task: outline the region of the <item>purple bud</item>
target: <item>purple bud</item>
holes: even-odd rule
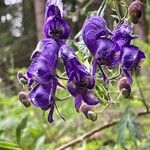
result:
[[[131,86],[127,78],[126,77],[122,77],[119,82],[119,89],[124,98],[129,98],[130,96],[131,90]]]
[[[28,81],[28,79],[19,71],[17,74],[17,78],[20,83],[24,85],[27,85]]]
[[[80,109],[82,109],[80,110],[84,113],[88,120],[89,119],[92,121],[96,121],[97,119],[97,114],[96,114],[92,111],[93,107],[89,105],[85,104],[83,104]]]
[[[21,103],[26,107],[30,107],[31,105],[31,104],[28,98],[28,94],[22,91],[18,94],[18,97]]]
[[[138,0],[134,0],[136,1],[132,2],[128,9],[131,20],[134,24],[137,24],[139,19],[140,19],[142,14],[143,4]]]

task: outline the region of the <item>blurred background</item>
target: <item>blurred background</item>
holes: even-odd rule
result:
[[[104,125],[106,123],[119,118],[131,117],[131,125],[135,121],[132,117],[132,112],[127,116],[123,114],[128,110],[124,110],[124,106],[130,101],[133,112],[137,113],[145,109],[141,101],[144,94],[144,98],[150,107],[149,101],[150,93],[149,94],[150,86],[150,45],[149,41],[150,36],[149,32],[150,22],[150,0],[143,0],[144,8],[142,16],[138,24],[134,27],[134,32],[140,36],[140,38],[134,41],[135,45],[140,47],[145,53],[147,58],[142,65],[142,68],[138,78],[141,88],[139,88],[135,82],[132,91],[132,100],[123,100],[119,104],[113,105],[105,111],[100,113],[96,122],[92,122],[86,119],[83,114],[78,114],[74,109],[73,99],[71,98],[66,101],[60,102],[57,104],[62,114],[66,117],[67,122],[63,121],[55,111],[55,122],[51,124],[48,123],[46,113],[43,117],[43,111],[35,107],[25,108],[18,100],[18,92],[22,90],[22,86],[18,82],[16,78],[16,73],[19,71],[25,72],[25,68],[31,63],[29,59],[32,52],[35,48],[38,41],[44,37],[42,30],[43,30],[43,22],[46,0],[0,0],[0,150],[6,149],[39,150],[53,150],[72,140],[77,138],[94,129]],[[132,136],[130,136],[130,127],[123,124],[118,132],[115,127],[110,128],[94,134],[89,138],[71,146],[67,149],[82,150],[110,150],[114,149],[118,150],[123,149],[135,150],[139,149],[150,150],[150,143],[148,139],[150,138],[150,119],[148,115],[137,118],[136,124],[140,123],[139,127],[134,131]],[[64,8],[64,16],[68,21],[72,29],[72,32],[71,39],[80,31],[84,21],[88,14],[98,10],[104,0],[63,0]],[[113,31],[115,19],[111,15],[116,13],[112,9],[114,6],[113,1],[117,6],[120,14],[122,17],[125,11],[123,7],[122,8],[118,0],[107,0],[106,7],[102,14],[106,20],[109,28]],[[69,94],[59,89],[58,92],[59,97],[67,95]],[[116,87],[112,87],[112,93],[116,91]],[[128,4],[132,2],[132,0],[125,0]],[[98,110],[103,110],[103,105],[100,109]],[[141,95],[140,89],[143,94]],[[140,139],[138,136],[140,133]]]

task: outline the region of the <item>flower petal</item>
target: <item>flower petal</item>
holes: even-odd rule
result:
[[[82,103],[82,97],[79,93],[76,97],[75,95],[75,105],[76,111],[79,111],[79,109]]]
[[[82,95],[83,100],[86,104],[91,105],[96,105],[101,101],[97,98],[90,92],[91,93],[83,94]]]

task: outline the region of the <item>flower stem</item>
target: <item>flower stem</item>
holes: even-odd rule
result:
[[[111,80],[118,79],[122,74],[122,70],[120,66],[119,68],[119,72],[117,73],[118,74],[108,79]]]
[[[137,85],[142,99],[141,100],[144,105],[146,109],[146,112],[149,112],[149,107],[146,102],[142,89],[141,89],[139,81],[137,75],[135,75],[136,83]]]
[[[70,94],[69,96],[62,98],[55,97],[57,101],[64,101],[70,98],[71,96]]]
[[[69,81],[68,80],[68,79],[64,77],[60,77],[57,73],[56,76],[58,79]]]

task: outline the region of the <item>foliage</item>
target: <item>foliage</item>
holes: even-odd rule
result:
[[[96,108],[95,111],[98,115],[98,120],[95,122],[88,121],[83,114],[78,114],[73,107],[73,99],[69,98],[61,101],[64,97],[68,96],[68,92],[58,89],[57,96],[61,99],[56,102],[59,110],[67,121],[62,120],[56,110],[54,116],[56,121],[52,124],[47,124],[47,113],[43,116],[43,111],[32,106],[31,108],[26,108],[21,105],[16,94],[16,93],[23,88],[17,84],[16,77],[16,73],[20,70],[24,71],[23,67],[27,66],[29,55],[34,47],[36,42],[35,37],[35,30],[33,34],[33,24],[29,27],[31,28],[25,36],[15,37],[9,32],[12,25],[8,22],[0,27],[0,50],[0,62],[2,65],[0,72],[4,78],[0,77],[0,149],[9,150],[53,150],[73,139],[79,137],[85,133],[114,119],[114,120],[119,119],[119,123],[113,128],[107,129],[99,133],[95,134],[88,139],[83,141],[70,149],[85,150],[113,150],[132,149],[149,150],[150,144],[149,137],[150,131],[149,127],[150,121],[149,117],[141,117],[140,119],[136,118],[136,112],[145,111],[145,108],[142,102],[142,97],[139,92],[139,88],[135,81],[133,84],[131,98],[129,99],[125,99],[121,96],[118,88],[116,88],[118,83],[115,81],[111,82],[109,87],[105,86],[102,80],[97,80],[96,82],[95,95],[101,98],[101,105]],[[112,16],[114,24],[108,19],[109,26],[115,26],[118,21],[118,9],[112,0],[103,1],[101,6],[101,2],[81,0],[73,1],[69,1],[65,0],[67,6],[68,4],[68,9],[72,2],[76,5],[71,7],[71,10],[67,11],[67,18],[71,23],[73,16],[78,16],[75,7],[76,6],[80,7],[81,14],[79,14],[78,21],[70,25],[75,29],[73,36],[75,36],[74,40],[68,40],[75,51],[78,57],[89,70],[91,70],[91,66],[90,66],[92,59],[89,52],[85,46],[82,40],[78,41],[77,39],[80,39],[81,31],[79,31],[85,19],[92,15],[100,14],[109,18],[106,12],[109,6],[112,8],[108,11],[113,11],[113,16]],[[135,45],[140,47],[146,54],[147,59],[144,62],[142,66],[143,68],[141,72],[142,76],[137,76],[146,101],[148,103],[150,85],[149,87],[150,78],[149,77],[150,73],[149,69],[150,59],[150,44],[137,39],[134,43]],[[22,3],[16,4],[12,6],[1,5],[0,1],[0,8],[6,9],[7,11],[15,16],[16,8],[22,7]],[[109,76],[115,76],[118,72],[117,67],[114,71],[107,69],[105,70]],[[31,17],[24,27],[28,30],[28,24],[33,23],[33,18]],[[63,70],[60,66],[59,74],[63,74]],[[112,100],[116,103],[109,103],[110,95]],[[101,78],[101,75],[98,71],[97,79]],[[149,12],[149,5],[146,6],[146,11]],[[65,81],[61,80],[61,84],[66,85]],[[5,15],[4,10],[0,15]],[[145,16],[149,19],[149,13]],[[96,5],[93,9],[91,4]],[[126,8],[122,7],[123,11]],[[30,10],[31,12],[35,10]],[[26,11],[27,14],[30,13]]]

